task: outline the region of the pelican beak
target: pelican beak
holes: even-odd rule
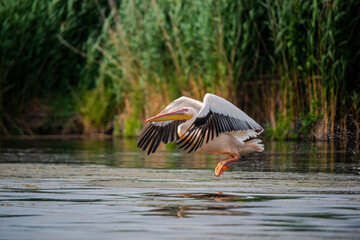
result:
[[[187,120],[191,119],[192,115],[188,115],[187,113],[182,110],[178,110],[178,111],[168,113],[155,116],[155,117],[150,118],[144,121],[147,122],[158,122],[163,121],[180,120]]]

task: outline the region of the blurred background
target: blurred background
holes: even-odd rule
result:
[[[0,0],[0,135],[70,134],[108,133],[117,136],[136,136],[143,126],[144,119],[157,113],[174,99],[183,95],[201,100],[206,92],[215,93],[233,102],[266,128],[266,135],[278,139],[312,139],[319,140],[348,139],[359,140],[360,102],[360,1],[354,0],[343,1],[217,0],[66,0],[62,1],[54,0]]]

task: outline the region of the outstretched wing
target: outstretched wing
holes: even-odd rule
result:
[[[184,150],[189,149],[189,152],[193,151],[201,147],[205,140],[206,141],[213,140],[214,136],[217,136],[221,133],[239,131],[247,131],[252,130],[259,134],[263,131],[262,127],[245,113],[227,100],[213,94],[205,94],[203,106],[198,115],[197,118],[187,131],[178,142]]]
[[[180,124],[187,120],[173,120],[175,121],[153,122],[149,123],[141,132],[137,140],[138,143],[138,147],[145,151],[149,146],[148,154],[155,152],[161,142],[163,142],[166,144],[170,142],[173,142],[179,139],[179,137],[177,133],[177,129]]]
[[[179,125],[187,120],[173,120],[175,121],[152,122],[147,125],[141,132],[137,140],[138,144],[138,147],[145,151],[148,147],[148,154],[153,153],[156,151],[160,143],[162,142],[166,144],[170,142],[173,142],[179,139],[177,131]],[[180,109],[184,107],[192,107],[199,111],[201,110],[202,104],[201,102],[194,99],[183,96],[177,99],[172,102],[162,111],[158,114],[163,114],[172,112]]]

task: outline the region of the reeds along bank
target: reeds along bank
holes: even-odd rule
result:
[[[111,131],[116,134],[136,135],[142,124],[141,120],[156,113],[167,103],[182,94],[201,99],[206,92],[212,92],[227,98],[234,102],[266,127],[268,134],[277,138],[301,138],[308,137],[321,140],[327,140],[339,137],[353,137],[358,139],[360,114],[359,77],[358,73],[360,41],[358,12],[360,5],[359,1],[244,1],[216,0],[202,1],[151,1],[129,0],[119,2],[113,1],[97,2],[98,15],[91,13],[97,21],[89,20],[89,26],[102,24],[97,34],[89,34],[77,55],[83,53],[84,57],[79,60],[81,68],[80,80],[67,83],[79,93],[75,113],[81,115],[85,131]],[[58,36],[75,46],[75,41],[71,42],[71,37],[60,32]],[[63,31],[70,31],[71,27],[65,23]],[[27,83],[31,88],[32,84],[30,78]],[[347,134],[351,128],[353,135]]]

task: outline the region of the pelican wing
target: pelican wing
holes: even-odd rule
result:
[[[187,120],[173,120],[175,121],[152,122],[147,125],[141,132],[137,140],[138,143],[138,147],[145,151],[148,147],[148,154],[153,153],[156,151],[160,143],[162,142],[166,144],[170,142],[173,142],[179,139],[177,131],[179,125]],[[172,102],[162,111],[158,114],[163,114],[175,111],[180,109],[183,107],[192,107],[200,111],[203,103],[194,99],[183,96],[177,99]]]
[[[145,151],[148,147],[148,154],[153,153],[156,151],[160,143],[163,142],[166,144],[170,142],[173,142],[179,139],[179,137],[177,133],[177,129],[180,124],[187,120],[173,120],[175,121],[153,122],[149,123],[141,132],[137,140],[138,144],[138,147]]]
[[[189,152],[193,151],[201,147],[205,140],[207,142],[213,140],[215,136],[225,132],[248,131],[253,131],[258,134],[262,132],[263,128],[245,113],[230,102],[213,94],[205,94],[203,106],[198,115],[197,118],[187,131],[181,138],[178,144],[181,144],[180,148],[189,149]]]

